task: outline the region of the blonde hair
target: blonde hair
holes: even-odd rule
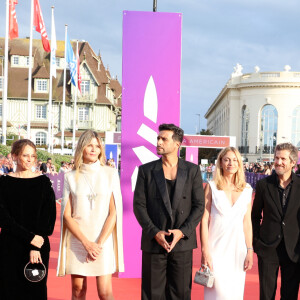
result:
[[[220,152],[218,156],[215,170],[213,178],[215,182],[216,186],[218,190],[222,190],[224,187],[225,183],[223,173],[222,164],[222,160],[225,155],[230,151],[234,153],[237,159],[238,163],[238,169],[234,176],[234,182],[235,188],[239,191],[243,191],[246,185],[245,176],[243,168],[243,165],[242,158],[239,152],[236,148],[232,147],[226,147]]]
[[[83,152],[86,147],[91,141],[94,138],[96,138],[99,144],[100,148],[100,153],[98,157],[99,160],[101,165],[105,165],[105,153],[103,144],[100,137],[97,132],[96,132],[92,130],[86,130],[80,137],[78,141],[75,153],[74,160],[74,170],[75,168],[77,175],[80,169],[80,168],[83,163]]]

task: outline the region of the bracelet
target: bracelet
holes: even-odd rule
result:
[[[254,251],[255,250],[251,247],[250,247],[246,249],[248,250],[246,251],[250,250]]]

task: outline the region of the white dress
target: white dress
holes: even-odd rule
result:
[[[113,273],[117,271],[124,272],[122,233],[122,202],[120,186],[118,174],[116,169],[106,166],[101,166],[99,160],[95,163],[90,165],[82,164],[78,175],[73,171],[65,174],[64,189],[64,196],[62,201],[61,216],[61,234],[60,249],[58,261],[57,276],[63,276],[66,274],[75,274],[85,276],[99,276]],[[72,217],[78,224],[81,231],[90,241],[97,242],[109,212],[109,205],[112,193],[114,197],[117,215],[116,225],[112,233],[107,239],[104,244],[101,253],[95,261],[86,262],[87,252],[79,240],[72,235],[63,224],[63,215],[65,206],[69,199],[70,193],[72,197]]]
[[[243,227],[243,220],[246,213],[248,204],[251,202],[252,194],[252,189],[248,183],[233,206],[229,202],[228,198],[223,190],[218,190],[214,182],[209,182],[212,192],[211,216],[208,237],[208,244],[213,266],[215,280],[213,288],[204,288],[204,300],[243,300],[245,280],[244,261],[247,253],[247,249]]]

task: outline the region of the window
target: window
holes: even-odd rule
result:
[[[42,132],[38,132],[36,135],[36,142],[35,140],[36,145],[46,145],[47,139],[46,133]]]
[[[26,66],[29,66],[29,56],[26,56]]]
[[[295,147],[300,147],[300,106],[298,106],[293,110],[292,117],[292,138],[291,140],[293,145],[297,146]]]
[[[4,77],[2,76],[0,76],[0,90],[3,90]]]
[[[47,92],[48,90],[48,80],[46,79],[37,79],[36,90],[36,92]]]
[[[248,153],[249,139],[248,139],[249,121],[250,113],[249,115],[249,110],[245,104],[242,108],[242,119],[241,138],[241,149],[240,149],[242,153]]]
[[[13,56],[13,65],[19,65],[19,56]]]
[[[278,114],[276,108],[272,105],[266,105],[262,108],[261,115],[261,144],[263,151],[263,153],[273,153],[277,142],[278,117]]]
[[[60,58],[56,57],[55,60],[56,58],[56,65],[59,69],[60,65]]]
[[[79,107],[78,110],[78,120],[82,122],[83,121],[88,121],[89,119],[89,108],[87,107]]]
[[[0,117],[2,117],[2,104],[0,104]]]
[[[89,95],[90,93],[90,81],[88,80],[83,80],[81,83],[81,91],[82,95]]]
[[[39,119],[46,119],[46,113],[47,109],[46,105],[36,105],[36,118]]]

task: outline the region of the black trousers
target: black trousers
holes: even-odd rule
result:
[[[192,260],[193,250],[160,254],[149,253],[143,251],[142,258],[142,300],[191,300],[192,272]]]
[[[275,299],[275,297],[277,286],[277,280],[279,267],[280,267],[281,277],[281,300],[297,300],[298,298],[299,283],[300,277],[300,264],[294,262],[290,260],[286,251],[284,240],[282,240],[278,247],[273,249],[273,251],[270,251],[269,255],[263,257],[258,255],[259,280],[260,284],[260,300],[271,300]]]

